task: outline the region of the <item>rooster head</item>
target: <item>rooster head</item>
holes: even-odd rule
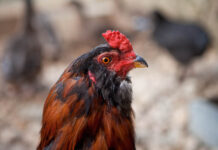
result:
[[[107,42],[106,44],[102,44],[96,47],[91,51],[83,55],[76,60],[75,59],[74,66],[71,68],[74,68],[74,72],[82,73],[85,74],[89,75],[90,79],[95,82],[96,82],[96,76],[103,73],[103,74],[107,72],[111,72],[124,79],[130,70],[134,68],[139,68],[148,67],[148,65],[146,61],[141,57],[135,54],[135,52],[134,52],[131,44],[127,37],[118,31],[114,31],[108,30],[108,31],[102,34],[105,39]]]

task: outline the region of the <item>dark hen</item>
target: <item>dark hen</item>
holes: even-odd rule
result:
[[[5,50],[3,58],[2,69],[3,75],[6,81],[13,84],[20,86],[23,82],[34,82],[40,72],[42,64],[42,52],[41,45],[38,39],[36,31],[34,24],[33,18],[35,14],[32,2],[32,0],[25,0],[25,15],[23,27],[21,32],[15,35],[14,36],[9,42],[6,47]]]
[[[187,23],[171,20],[165,17],[161,12],[157,11],[156,10],[153,14],[154,29],[153,33],[153,37],[156,42],[161,46],[167,49],[172,56],[180,63],[184,65],[188,65],[193,59],[197,57],[202,56],[207,49],[210,42],[210,39],[208,34],[203,27],[193,23]]]
[[[191,23],[180,21],[172,20],[168,18],[162,13],[159,11],[154,11],[148,17],[142,16],[136,16],[133,18],[134,24],[134,29],[138,31],[146,31],[149,29],[151,32],[152,39],[161,47],[167,51],[178,63],[179,67],[178,72],[178,77],[179,81],[183,81],[187,75],[191,73],[189,69],[193,61],[197,58],[202,56],[208,48],[211,42],[211,39],[208,32],[201,26],[197,23]]]

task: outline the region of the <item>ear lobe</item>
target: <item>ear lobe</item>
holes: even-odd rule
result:
[[[96,82],[96,80],[94,75],[89,71],[88,72],[89,77],[95,84]]]

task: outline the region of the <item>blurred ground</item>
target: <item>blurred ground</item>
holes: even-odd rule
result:
[[[143,69],[133,70],[130,74],[133,84],[134,101],[133,105],[135,112],[135,121],[137,145],[138,150],[216,150],[217,148],[213,148],[203,143],[194,135],[189,131],[188,126],[189,119],[188,106],[191,101],[200,97],[206,97],[218,95],[218,75],[217,26],[218,2],[215,0],[189,0],[191,1],[181,0],[177,1],[171,0],[156,1],[148,0],[137,0],[137,3],[129,0],[125,0],[126,6],[130,12],[139,13],[146,13],[155,8],[160,8],[173,17],[185,18],[189,20],[193,19],[199,21],[205,25],[212,34],[214,38],[214,43],[204,57],[199,59],[193,63],[190,74],[184,82],[180,84],[177,80],[177,76],[178,66],[174,59],[162,50],[149,38],[148,33],[142,33],[135,35],[131,39],[133,46],[137,53],[143,56],[149,64],[149,69]],[[68,1],[54,0],[45,1],[39,0],[35,2],[39,11],[48,14],[61,40],[63,49],[60,60],[57,62],[44,61],[43,71],[39,80],[43,88],[33,95],[16,95],[11,91],[0,77],[0,150],[31,150],[36,148],[39,138],[39,134],[43,105],[45,99],[52,84],[54,84],[63,71],[72,60],[100,43],[89,38],[90,42],[79,39],[83,30],[78,21],[79,17],[75,10],[70,7],[66,7]],[[1,56],[7,39],[19,30],[19,25],[21,24],[22,10],[22,2],[17,0],[12,0],[8,2],[0,0],[0,58]],[[118,26],[126,32],[130,29],[129,25],[131,21],[131,16],[126,16],[120,13],[116,15],[120,17],[120,20],[130,20],[125,23],[117,21]],[[106,6],[103,3],[97,7],[103,7],[110,5],[108,12],[112,17],[115,14],[110,14],[113,10],[114,5],[107,2]],[[86,3],[97,3],[97,0],[89,1]],[[93,4],[87,6],[95,7]],[[90,8],[91,13],[94,8]],[[93,16],[96,15],[94,10]],[[8,12],[13,9],[13,12]]]

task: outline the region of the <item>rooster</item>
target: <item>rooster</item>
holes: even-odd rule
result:
[[[141,57],[136,55],[129,40],[124,35],[118,31],[111,31],[109,30],[102,34],[107,42],[96,47],[91,51],[81,56],[72,62],[64,72],[56,83],[51,89],[49,94],[45,102],[42,121],[41,136],[41,140],[36,150],[110,150],[114,149],[119,150],[135,150],[133,118],[133,111],[131,106],[132,98],[131,80],[127,75],[130,70],[134,68],[146,67],[148,66],[145,60]]]

